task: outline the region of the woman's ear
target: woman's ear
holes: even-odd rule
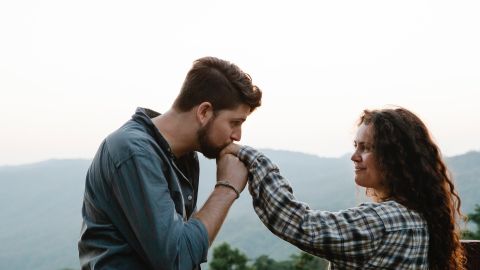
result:
[[[199,125],[204,126],[210,120],[214,113],[213,112],[213,107],[211,103],[209,102],[202,102],[202,103],[198,105],[195,111],[197,121],[201,124]]]

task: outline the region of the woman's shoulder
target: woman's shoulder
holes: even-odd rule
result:
[[[359,206],[364,207],[370,208],[376,212],[384,224],[387,231],[391,231],[409,229],[427,229],[427,224],[425,220],[419,212],[409,209],[403,205],[395,201],[391,200],[389,201],[374,203],[364,203]]]

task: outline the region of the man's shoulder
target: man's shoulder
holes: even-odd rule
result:
[[[119,163],[135,155],[148,155],[160,149],[155,140],[148,132],[145,127],[133,121],[128,121],[127,123],[109,135],[105,140],[105,145],[112,159],[117,163]]]

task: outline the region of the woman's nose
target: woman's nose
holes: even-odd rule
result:
[[[357,152],[356,150],[352,155],[351,158],[351,160],[355,162],[359,162],[361,161],[361,157],[360,156]]]

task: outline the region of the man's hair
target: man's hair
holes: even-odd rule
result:
[[[404,108],[393,108],[395,109],[372,110],[365,110],[360,118],[359,124],[372,125],[374,136],[373,150],[380,168],[384,175],[384,181],[390,192],[386,199],[392,199],[411,209],[418,211],[427,220],[429,236],[429,246],[428,251],[429,269],[464,269],[464,254],[459,239],[459,228],[456,222],[462,215],[460,211],[461,200],[456,191],[452,180],[438,147],[434,142],[426,126],[415,114]]]
[[[237,108],[236,107],[241,104],[249,105],[251,112],[261,105],[262,92],[257,86],[253,85],[250,76],[233,63],[213,57],[204,57],[194,61],[192,68],[189,71],[182,86],[181,90],[173,105],[174,108],[184,112],[203,102],[211,102],[214,111]]]

